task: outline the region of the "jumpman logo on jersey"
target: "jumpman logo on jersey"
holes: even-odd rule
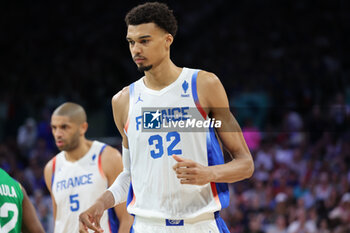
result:
[[[137,104],[139,102],[143,102],[143,100],[141,98],[141,93],[140,93],[137,100],[135,104]]]

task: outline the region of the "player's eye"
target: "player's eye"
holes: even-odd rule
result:
[[[139,42],[142,44],[146,44],[150,41],[148,40],[144,39]]]
[[[128,40],[129,45],[134,45],[135,43],[135,41]]]

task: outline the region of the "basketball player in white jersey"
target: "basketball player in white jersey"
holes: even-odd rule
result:
[[[100,216],[104,210],[126,200],[128,212],[135,216],[133,228],[135,233],[205,232],[210,233],[229,232],[218,212],[229,205],[229,193],[227,183],[236,182],[250,177],[254,169],[252,157],[242,135],[240,128],[229,110],[229,103],[224,89],[219,79],[212,73],[191,69],[178,67],[170,60],[170,48],[177,30],[176,20],[172,12],[165,4],[156,2],[142,4],[132,9],[125,18],[127,25],[127,39],[132,57],[139,69],[145,76],[122,90],[112,98],[112,104],[115,123],[123,138],[123,154],[124,170],[111,187],[86,211],[80,215],[80,233],[86,232],[89,228],[101,233]],[[199,132],[184,132],[178,128],[170,131],[164,130],[165,123],[185,121],[191,114],[199,114],[205,121],[211,117],[221,121],[222,127],[215,129],[222,144],[234,158],[231,162],[224,163],[222,150],[214,129],[210,127]],[[151,107],[153,110],[144,110]]]
[[[51,125],[52,131],[57,147],[61,152],[48,162],[44,170],[45,182],[51,194],[53,206],[53,210],[55,223],[54,232],[56,233],[79,232],[79,227],[78,217],[80,213],[88,208],[114,181],[123,168],[121,156],[117,150],[105,144],[98,141],[91,141],[86,139],[85,134],[88,127],[85,110],[78,104],[68,102],[59,106],[53,113],[51,119]],[[121,204],[112,209],[104,212],[101,220],[101,224],[107,233],[125,233],[129,232],[133,221],[133,217],[127,213],[125,204]]]

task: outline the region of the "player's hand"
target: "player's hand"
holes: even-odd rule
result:
[[[100,233],[104,232],[100,225],[100,220],[104,211],[103,204],[97,202],[87,210],[83,212],[79,215],[79,233],[88,233],[88,229],[94,230],[95,233]]]
[[[180,183],[183,184],[202,185],[206,184],[210,182],[213,176],[212,170],[208,166],[204,166],[198,163],[188,159],[185,159],[175,155],[171,156],[178,162],[173,166],[173,168],[176,173],[178,179],[180,179]]]

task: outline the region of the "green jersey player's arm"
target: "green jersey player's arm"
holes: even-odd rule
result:
[[[254,170],[254,165],[252,157],[245,141],[239,125],[230,111],[228,99],[224,88],[217,76],[215,74],[203,71],[200,71],[197,79],[197,88],[199,101],[203,108],[207,110],[207,114],[209,113],[211,117],[222,121],[222,127],[217,129],[218,134],[221,141],[233,158],[233,160],[225,164],[207,167],[211,170],[211,174],[209,182],[219,182],[232,183],[251,177]]]
[[[23,194],[22,211],[22,232],[27,233],[44,233],[44,230],[36,214],[36,213],[35,209],[28,196],[24,188],[21,186]]]

